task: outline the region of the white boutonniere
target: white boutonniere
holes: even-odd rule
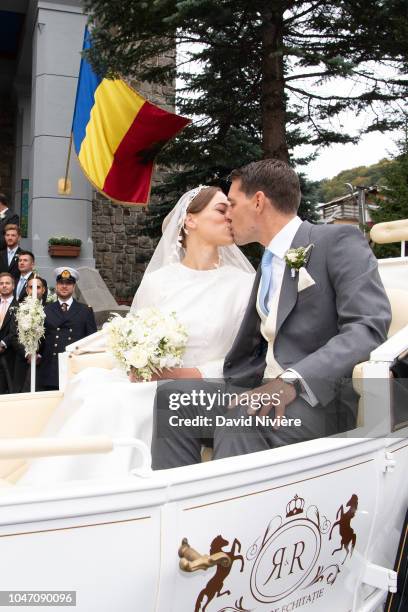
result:
[[[4,220],[7,211],[2,211],[0,214],[0,220]]]
[[[291,271],[291,277],[295,278],[296,274],[299,270],[307,265],[312,249],[314,245],[310,244],[305,247],[292,248],[287,251],[284,258],[286,263]]]

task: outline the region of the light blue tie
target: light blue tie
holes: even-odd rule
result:
[[[24,287],[26,282],[25,278],[21,277],[18,283],[17,288],[17,299],[18,299]]]
[[[272,279],[272,265],[273,253],[266,248],[262,257],[261,266],[261,277],[259,297],[259,303],[262,310],[267,317],[269,311],[268,304],[268,300],[270,292],[270,288]]]

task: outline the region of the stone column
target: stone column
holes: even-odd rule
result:
[[[37,0],[37,10],[33,32],[32,103],[30,174],[30,208],[29,235],[39,271],[54,285],[53,269],[58,266],[94,266],[92,234],[92,189],[80,169],[73,151],[71,156],[70,177],[72,181],[72,193],[67,196],[58,194],[58,179],[64,176],[70,136],[86,17],[82,12],[80,0]],[[48,254],[48,238],[62,235],[76,237],[82,240],[81,254],[79,258],[51,258]]]
[[[30,92],[22,90],[16,92],[18,96],[16,111],[15,152],[13,192],[14,211],[21,215],[22,181],[24,179],[29,180],[30,155],[31,149],[31,103]],[[28,248],[32,245],[28,236],[23,238],[21,243],[23,248]],[[22,219],[20,216],[20,225],[23,226]]]
[[[7,99],[4,98],[0,100],[0,192],[5,193],[6,197],[11,199],[12,191],[13,152],[14,143],[13,126],[14,121],[12,105]]]

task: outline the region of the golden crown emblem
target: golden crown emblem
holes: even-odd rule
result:
[[[63,270],[61,274],[61,277],[65,279],[68,278],[70,278],[71,275],[69,271],[67,270]]]
[[[287,511],[286,516],[287,518],[302,513],[304,508],[305,503],[304,499],[295,494],[295,495],[292,500],[291,499],[287,505],[286,510]]]

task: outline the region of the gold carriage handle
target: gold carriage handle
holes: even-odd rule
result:
[[[193,572],[202,569],[207,569],[215,565],[220,565],[224,567],[230,567],[232,561],[226,553],[220,552],[210,555],[202,555],[199,553],[189,545],[187,538],[183,538],[181,545],[178,551],[178,554],[180,558],[179,566],[182,571],[189,572]]]

